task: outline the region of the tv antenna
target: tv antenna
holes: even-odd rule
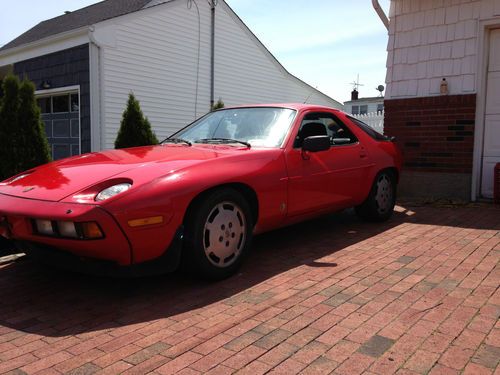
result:
[[[360,84],[359,81],[359,73],[357,76],[357,80],[349,84],[353,85],[353,90],[358,91],[360,86],[364,86],[364,84]]]
[[[382,92],[385,90],[385,87],[382,85],[377,85],[379,86],[375,89],[380,92],[380,97],[384,97],[383,96]]]

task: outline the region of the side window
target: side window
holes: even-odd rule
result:
[[[307,114],[302,120],[300,128],[295,139],[294,147],[299,149],[302,145],[304,139],[310,136],[321,135],[328,135],[330,138],[330,142],[332,146],[351,144],[358,142],[358,141],[354,134],[349,130],[347,126],[340,121],[337,117],[330,113],[319,112]]]

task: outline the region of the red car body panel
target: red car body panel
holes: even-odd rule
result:
[[[401,169],[401,155],[391,141],[376,141],[352,123],[343,112],[324,107],[299,104],[272,104],[265,107],[281,107],[295,109],[297,113],[290,130],[281,148],[248,148],[243,146],[198,144],[191,145],[173,144],[106,151],[78,156],[38,167],[28,176],[9,184],[8,180],[0,185],[0,218],[4,217],[9,225],[0,230],[0,234],[18,240],[42,244],[81,256],[109,260],[121,265],[135,264],[156,259],[163,254],[172,242],[177,230],[182,226],[187,209],[196,197],[214,187],[231,184],[253,191],[258,203],[258,215],[254,232],[259,233],[310,218],[320,214],[361,204],[367,196],[377,173],[385,168]],[[332,113],[348,126],[359,140],[356,144],[334,147],[322,152],[304,154],[301,149],[292,147],[304,114],[317,111]],[[32,219],[68,220],[79,222],[95,221],[100,225],[106,237],[96,240],[75,240],[42,236],[33,233]],[[103,202],[94,201],[95,194],[116,182],[134,182],[130,190]],[[132,228],[128,222],[137,219],[162,216],[162,223]]]

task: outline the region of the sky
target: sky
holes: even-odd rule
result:
[[[387,31],[373,8],[371,0],[225,0],[260,40],[289,72],[338,101],[343,102],[350,99],[351,84],[359,76],[360,88],[360,97],[371,97],[379,94],[375,87],[381,84],[385,85],[387,35]],[[0,47],[41,21],[61,15],[66,11],[73,11],[99,1],[93,0],[21,0],[9,3],[8,12],[0,12]],[[378,0],[388,15],[390,0]]]

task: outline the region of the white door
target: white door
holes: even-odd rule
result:
[[[487,86],[485,116],[484,122],[485,126],[484,138],[482,170],[481,193],[483,197],[489,198],[493,198],[493,177],[495,164],[500,162],[500,29],[491,30],[490,37],[490,43],[489,64],[487,76]]]

